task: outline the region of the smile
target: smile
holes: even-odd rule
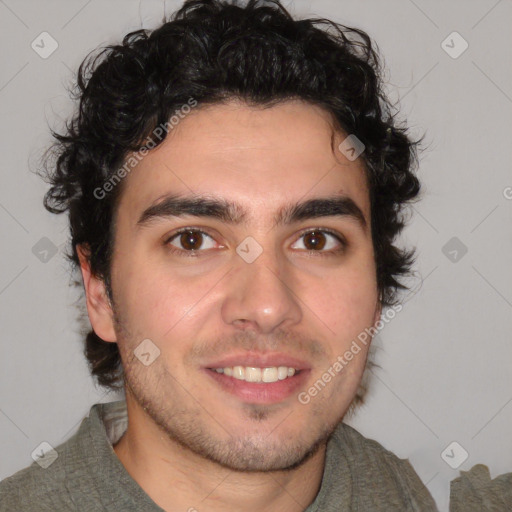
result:
[[[205,373],[213,380],[220,390],[241,400],[246,403],[271,404],[279,403],[292,397],[305,387],[310,373],[309,369],[297,370],[291,367],[267,367],[263,368],[253,367],[236,366],[234,367],[212,368],[204,368]]]
[[[294,368],[285,366],[273,367],[262,368],[254,367],[233,366],[235,367],[212,368],[212,370],[230,377],[248,382],[267,383],[271,383],[287,379],[287,378],[292,377],[299,371]]]

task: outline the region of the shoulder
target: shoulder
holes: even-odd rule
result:
[[[42,473],[45,471],[34,462],[32,465],[21,470],[0,482],[0,512],[16,511],[31,512],[49,512],[55,509],[63,503],[62,494],[62,483],[55,478],[55,472]]]
[[[337,446],[342,447],[347,455],[359,463],[370,463],[374,464],[377,462],[394,467],[410,466],[409,462],[405,459],[401,459],[392,452],[383,447],[380,443],[375,440],[366,437],[352,427],[345,423],[341,423],[336,430],[333,436]]]
[[[79,436],[76,434],[70,439],[45,453],[43,457],[34,462],[29,466],[0,481],[0,512],[14,511],[33,512],[42,512],[60,510],[76,510],[77,507],[72,498],[70,491],[76,475],[80,476],[80,451],[78,446],[81,441]]]
[[[468,471],[460,471],[460,476],[451,481],[450,486],[450,510],[457,512],[464,512],[488,509],[489,510],[512,510],[512,473],[503,474],[491,479],[490,471],[487,465],[481,464],[476,464]]]
[[[334,451],[345,461],[352,485],[352,493],[356,498],[361,509],[369,507],[373,510],[385,510],[379,506],[401,506],[400,510],[423,511],[438,511],[434,500],[408,460],[400,458],[376,441],[365,437],[356,430],[345,423],[341,423],[333,435]]]

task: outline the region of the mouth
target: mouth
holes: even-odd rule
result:
[[[249,351],[229,355],[206,364],[201,368],[212,381],[220,391],[236,397],[245,403],[273,404],[285,401],[306,384],[312,368],[306,361],[284,353],[265,353]]]
[[[257,367],[235,366],[234,367],[208,368],[203,369],[221,391],[236,397],[245,403],[260,404],[276,404],[284,401],[295,395],[304,387],[310,372],[309,369],[297,369],[285,366],[261,368]]]
[[[261,383],[272,383],[288,379],[296,375],[300,374],[301,370],[286,366],[259,368],[260,367],[242,366],[228,366],[221,368],[208,368],[208,369],[232,378],[246,382]]]

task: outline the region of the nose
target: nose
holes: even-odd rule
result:
[[[222,308],[223,320],[228,324],[243,330],[251,329],[262,334],[267,334],[277,329],[291,326],[300,322],[302,318],[302,311],[299,300],[294,291],[294,285],[292,273],[283,268],[286,262],[280,261],[275,251],[265,249],[259,257],[250,264],[239,257],[229,278],[228,290]]]

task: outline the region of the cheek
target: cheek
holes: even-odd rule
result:
[[[148,262],[145,266],[137,266],[132,262],[119,266],[117,291],[119,308],[122,309],[124,318],[128,320],[134,332],[145,337],[163,341],[184,328],[190,329],[191,320],[197,324],[196,316],[200,313],[202,304],[206,302],[207,295],[214,285],[216,279],[210,279],[205,274],[201,277],[188,277],[180,276],[179,271],[159,268],[158,264],[152,264]],[[138,272],[122,273],[122,268],[137,268]]]
[[[376,282],[370,273],[346,272],[336,278],[330,279],[328,286],[318,290],[314,299],[316,302],[315,311],[330,329],[332,335],[343,345],[355,338],[366,328],[373,325],[377,298]]]

